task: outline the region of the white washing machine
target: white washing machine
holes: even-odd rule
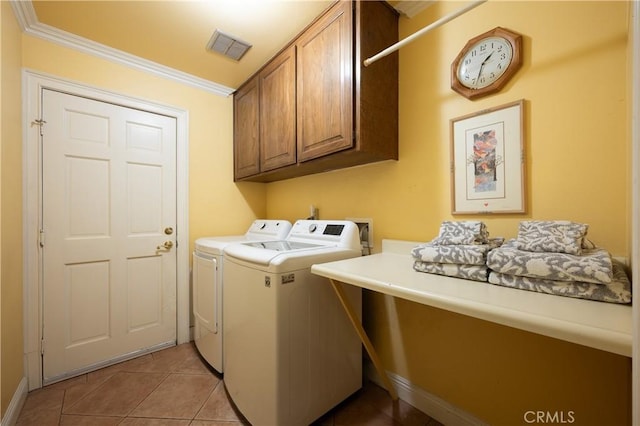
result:
[[[224,264],[225,295],[224,300],[225,370],[224,383],[234,403],[253,426],[267,426],[308,425],[362,387],[362,358],[361,343],[328,279],[311,274],[310,269],[313,264],[361,256],[358,227],[353,222],[300,220],[296,222],[285,240],[227,245],[225,249]],[[349,298],[357,312],[361,312],[361,288],[346,285]]]
[[[223,271],[223,248],[230,243],[285,238],[291,229],[291,223],[283,220],[255,220],[244,235],[199,238],[195,242],[195,250],[193,254],[193,311],[195,319],[194,330],[194,340],[197,348],[205,360],[219,372],[223,373],[223,331],[222,327]]]

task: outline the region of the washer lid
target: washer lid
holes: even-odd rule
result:
[[[215,255],[222,255],[225,247],[230,243],[265,240],[276,240],[285,239],[291,228],[291,223],[284,220],[255,220],[244,235],[220,236],[206,237],[200,238],[195,241],[195,249],[200,252]]]
[[[327,248],[327,246],[300,242],[295,242],[284,240],[278,241],[265,241],[247,242],[236,244],[230,244],[224,249],[225,257],[229,256],[255,264],[267,265],[274,259],[279,256],[290,256],[294,253],[307,252]]]
[[[201,252],[215,255],[219,255],[223,254],[223,249],[228,245],[232,243],[238,242],[242,242],[247,241],[247,237],[244,235],[239,235],[235,236],[230,236],[210,237],[200,238],[195,241],[195,250]]]
[[[277,241],[260,241],[244,243],[246,245],[252,247],[280,252],[296,250],[312,248],[323,247],[320,245],[300,242],[281,240]]]

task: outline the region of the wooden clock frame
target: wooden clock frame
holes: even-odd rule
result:
[[[521,67],[522,63],[522,35],[501,27],[497,27],[469,40],[458,54],[451,66],[451,88],[458,93],[471,100],[494,93],[501,90]],[[507,69],[502,76],[491,84],[483,88],[477,89],[473,89],[465,86],[457,79],[457,70],[460,63],[469,50],[477,43],[483,39],[492,36],[501,37],[507,40],[511,45],[513,53],[512,59]]]

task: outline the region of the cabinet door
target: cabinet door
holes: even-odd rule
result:
[[[266,171],[296,163],[296,137],[295,128],[296,124],[295,97],[295,46],[291,46],[268,64],[260,74],[260,171]]]
[[[259,173],[259,93],[258,78],[254,78],[238,90],[234,96],[234,176],[236,180]]]
[[[308,160],[353,147],[353,132],[352,29],[352,2],[339,2],[333,9],[310,27],[297,41],[297,127],[298,161]]]

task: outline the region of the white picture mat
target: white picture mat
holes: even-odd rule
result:
[[[452,214],[477,213],[511,213],[524,212],[524,166],[522,116],[523,100],[491,110],[453,120],[451,124],[452,138],[451,152],[452,164]]]

